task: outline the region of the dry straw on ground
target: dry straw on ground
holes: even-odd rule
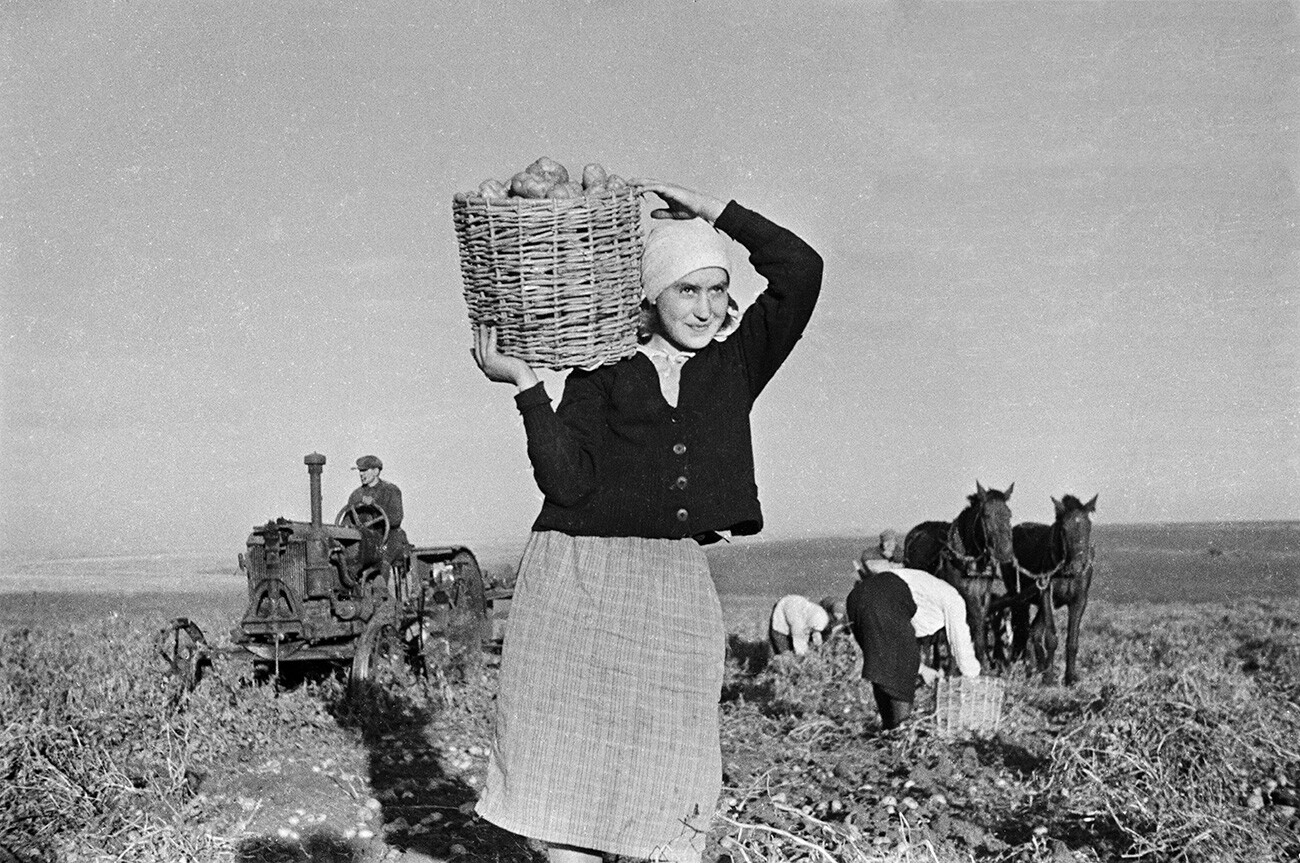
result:
[[[1043,687],[1013,673],[1001,731],[990,739],[944,740],[924,718],[896,732],[881,733],[869,695],[857,678],[860,660],[851,641],[842,637],[803,661],[768,661],[758,637],[733,634],[721,717],[726,788],[710,838],[710,854],[748,863],[1003,860],[1288,860],[1300,850],[1294,816],[1276,795],[1300,779],[1300,601],[1212,606],[1096,606],[1085,634],[1084,680],[1077,688]],[[27,861],[264,861],[322,859],[322,853],[365,862],[397,849],[462,860],[536,861],[533,849],[472,817],[474,779],[487,743],[493,678],[442,693],[399,678],[349,701],[344,688],[324,685],[283,693],[241,685],[238,668],[227,668],[191,696],[178,698],[148,653],[156,621],[118,619],[83,625],[7,631],[0,646],[0,817],[0,843]],[[277,774],[257,772],[269,757],[292,756],[319,761],[326,757],[350,764],[326,789],[352,820],[291,824],[298,801],[274,807]],[[261,782],[261,802],[219,792]],[[372,798],[377,804],[361,827],[355,813]],[[297,841],[278,836],[275,825],[303,833]]]

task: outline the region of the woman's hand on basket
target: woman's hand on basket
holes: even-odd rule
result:
[[[653,210],[650,214],[652,218],[663,219],[687,219],[697,217],[701,218],[712,224],[722,212],[725,207],[725,202],[706,194],[656,180],[640,178],[630,180],[631,185],[641,193],[651,192],[657,195],[667,203],[669,207]]]
[[[477,324],[475,330],[475,341],[471,351],[473,358],[480,369],[490,381],[515,384],[521,391],[537,384],[538,379],[533,369],[523,360],[502,354],[497,349],[497,330],[495,326],[484,324]]]

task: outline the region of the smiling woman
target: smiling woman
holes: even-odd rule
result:
[[[662,221],[650,231],[642,258],[643,308],[651,313],[642,319],[651,342],[658,338],[680,351],[700,350],[723,330],[730,304],[729,294],[730,266],[723,240],[712,226],[700,219]]]
[[[528,363],[500,352],[492,328],[480,327],[474,357],[489,380],[515,383],[535,478],[546,498],[521,562],[503,653],[493,752],[478,812],[498,826],[549,843],[551,861],[596,861],[602,853],[698,862],[721,786],[718,716],[725,643],[721,609],[702,546],[720,539],[720,531],[752,535],[762,528],[749,427],[752,404],[798,341],[820,293],[822,258],[797,236],[737,204],[653,180],[633,183],[665,200],[642,255],[642,285],[651,333],[633,356],[592,370],[573,370],[556,410]],[[719,230],[748,247],[754,266],[770,283],[729,338],[717,340],[727,319],[730,264]]]
[[[657,313],[658,335],[680,350],[699,350],[717,335],[723,324],[728,308],[728,273],[721,268],[710,267],[693,271],[663,291],[655,301],[654,306]]]

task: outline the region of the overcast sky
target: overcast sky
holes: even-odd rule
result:
[[[576,169],[594,160],[623,175],[659,177],[740,201],[802,234],[828,261],[823,298],[806,336],[755,409],[758,478],[770,536],[854,534],[955,516],[976,483],[1014,490],[1016,520],[1051,520],[1050,496],[1099,494],[1100,522],[1300,518],[1300,249],[1296,182],[1300,172],[1300,27],[1289,3],[831,2],[257,3],[4,3],[0,244],[5,552],[16,556],[238,550],[251,527],[276,516],[309,517],[304,454],[324,452],[327,517],[346,501],[357,455],[377,453],[405,494],[408,534],[418,544],[522,539],[539,507],[509,386],[487,384],[472,363],[450,211],[451,194],[513,173],[544,153]],[[744,271],[735,286],[743,304],[762,286]]]

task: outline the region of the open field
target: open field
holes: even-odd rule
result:
[[[761,623],[773,598],[792,589],[814,596],[847,590],[851,562],[865,538],[736,544],[710,551],[731,634],[727,678],[721,707],[726,789],[710,837],[714,857],[748,861],[1094,860],[1136,856],[1146,860],[1285,860],[1300,854],[1294,803],[1300,757],[1300,529],[1288,524],[1097,527],[1094,534],[1100,558],[1080,654],[1082,681],[1076,688],[1043,687],[1015,668],[1005,678],[1010,694],[1000,732],[989,739],[946,741],[924,717],[903,731],[884,734],[857,677],[861,657],[845,637],[802,662],[768,660]],[[283,693],[246,684],[247,668],[226,662],[191,696],[182,696],[154,663],[149,643],[159,623],[176,615],[191,616],[218,642],[243,605],[242,585],[231,564],[153,559],[79,562],[78,591],[0,593],[0,794],[0,843],[24,861],[318,861],[537,860],[528,845],[479,821],[469,812],[484,765],[495,668],[470,685],[436,686],[402,676],[355,697],[331,680]],[[510,564],[504,554],[483,560],[489,570]]]
[[[1098,556],[1092,597],[1120,602],[1215,601],[1245,596],[1287,597],[1300,595],[1300,522],[1253,522],[1245,523],[1145,525],[1094,525],[1093,536]],[[80,616],[85,594],[95,595],[91,616],[123,602],[137,608],[146,601],[165,614],[201,615],[214,601],[231,615],[240,612],[244,582],[235,564],[235,549],[224,555],[152,555],[0,562],[0,626],[19,625],[50,601],[58,603],[61,620]],[[853,583],[853,562],[874,536],[768,540],[744,539],[708,547],[709,561],[720,596],[766,598],[797,591],[813,597],[847,592]],[[525,540],[521,537],[489,547],[473,546],[483,567],[491,575],[504,576],[512,570]],[[67,598],[31,600],[31,595],[67,594]],[[182,594],[206,596],[198,605]],[[153,594],[151,601],[136,594]]]

